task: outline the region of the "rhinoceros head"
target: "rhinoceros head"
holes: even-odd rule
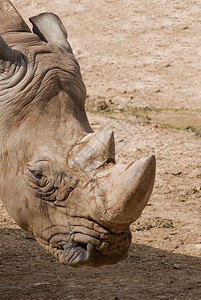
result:
[[[59,18],[55,15],[50,13],[44,13],[30,19],[33,25],[33,34],[19,14],[8,0],[0,0],[0,7],[0,156],[0,196],[7,210],[19,226],[33,234],[39,243],[63,263],[74,267],[89,266],[97,266],[116,263],[126,256],[131,240],[129,225],[139,217],[151,194],[154,182],[155,172],[155,157],[151,156],[127,165],[115,165],[115,149],[113,131],[103,131],[93,133],[86,116],[84,105],[86,93],[78,63],[67,40],[67,33]]]

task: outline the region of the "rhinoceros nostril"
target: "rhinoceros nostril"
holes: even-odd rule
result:
[[[64,263],[75,267],[79,267],[85,265],[89,257],[88,245],[86,243],[71,241],[72,242],[68,243],[61,248],[63,248],[62,255],[62,259]]]
[[[81,247],[82,249],[87,250],[87,244],[83,243],[80,243],[78,242],[76,247]]]
[[[87,248],[87,244],[85,243],[72,241],[69,243],[63,242],[65,243],[60,242],[58,243],[60,247],[61,247],[65,250],[72,250],[72,249],[76,250],[80,249],[81,250],[85,250],[86,252]]]

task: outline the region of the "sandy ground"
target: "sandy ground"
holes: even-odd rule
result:
[[[87,113],[94,130],[104,128],[113,129],[115,133],[117,162],[128,162],[150,154],[155,154],[157,159],[157,173],[154,191],[149,203],[140,219],[132,225],[133,241],[127,258],[117,265],[91,269],[76,270],[63,266],[41,248],[36,241],[14,223],[0,203],[0,299],[13,300],[20,299],[123,300],[131,299],[142,300],[156,299],[175,300],[201,300],[201,241],[200,237],[201,227],[201,137],[192,132],[156,125],[152,121],[140,123],[130,115],[122,113],[121,120],[101,112],[93,113]],[[70,0],[28,1],[12,0],[15,5],[25,19],[43,11],[51,11],[58,14],[68,30],[69,40],[81,66],[88,93],[87,108],[95,107],[99,100],[111,101],[117,106],[126,107],[128,103],[134,107],[158,109],[187,109],[198,113],[201,109],[201,19],[201,1],[182,0],[114,1]]]

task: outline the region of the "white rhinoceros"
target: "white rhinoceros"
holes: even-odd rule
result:
[[[151,156],[127,165],[115,165],[115,158],[114,139],[112,131],[102,131],[94,134],[87,119],[84,107],[86,92],[78,63],[67,40],[67,33],[61,21],[54,13],[44,13],[29,19],[33,25],[33,34],[9,0],[0,0],[0,196],[7,211],[20,227],[30,232],[43,247],[63,263],[74,267],[91,266],[95,267],[103,265],[116,263],[125,257],[131,241],[131,234],[128,226],[139,217],[151,194],[153,187],[155,175],[155,157]]]

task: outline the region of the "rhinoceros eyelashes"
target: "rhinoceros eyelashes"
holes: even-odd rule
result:
[[[55,201],[55,204],[61,204],[60,202],[65,200],[78,184],[78,179],[71,176],[63,172],[57,172],[51,168],[51,166],[46,162],[40,162],[33,165],[34,166],[29,166],[25,174],[25,178],[29,187],[35,196],[47,201]]]

